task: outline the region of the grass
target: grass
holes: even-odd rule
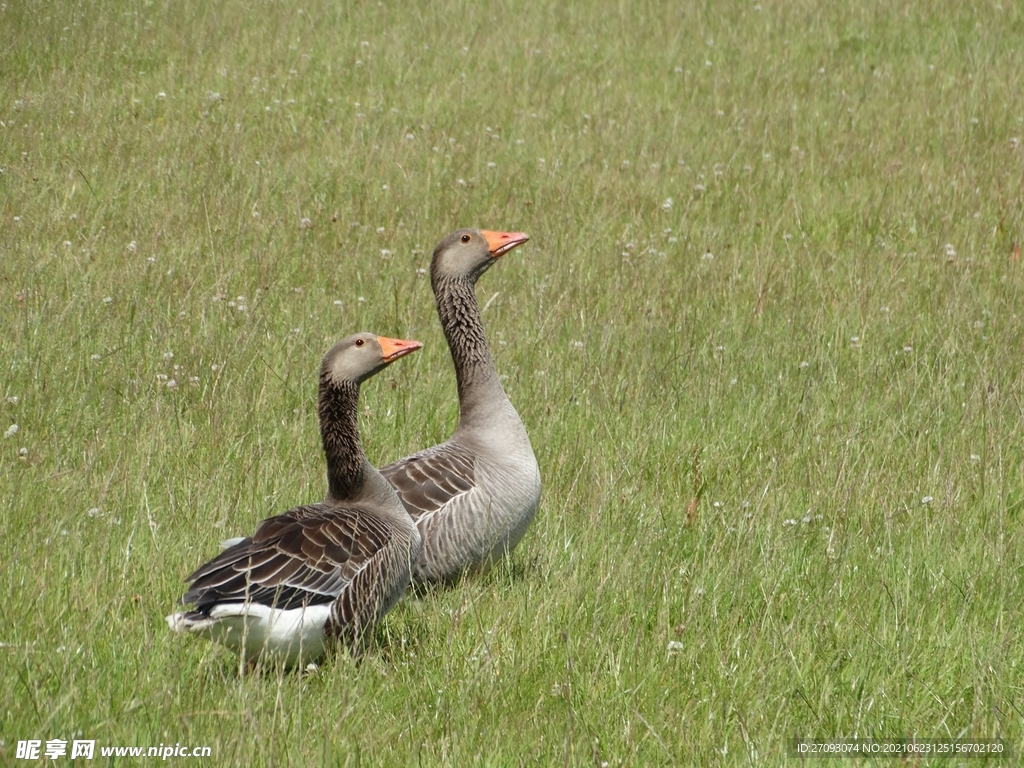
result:
[[[19,739],[86,738],[103,745],[208,744],[217,763],[263,765],[786,764],[789,738],[1003,738],[1018,756],[1024,751],[1024,590],[1023,267],[1024,141],[1024,12],[1012,3],[573,3],[242,3],[26,1],[0,9],[0,351],[0,584],[0,757],[13,763]],[[323,495],[314,406],[318,360],[335,339],[359,329],[423,340],[427,348],[363,386],[363,435],[371,460],[381,464],[447,437],[456,416],[454,379],[423,270],[436,240],[465,225],[529,231],[533,238],[483,278],[478,288],[499,369],[533,439],[545,482],[539,519],[506,568],[397,607],[362,663],[334,657],[316,675],[243,676],[223,649],[171,636],[164,623],[190,570],[263,517]]]

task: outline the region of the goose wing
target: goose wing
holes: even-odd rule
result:
[[[296,508],[261,522],[254,534],[232,545],[188,577],[191,587],[181,600],[181,604],[195,604],[197,612],[202,612],[219,603],[232,602],[255,602],[283,610],[332,602],[344,592],[393,537],[394,531],[388,522],[363,510],[347,507],[318,504]]]
[[[476,485],[474,455],[465,448],[448,442],[430,448],[381,468],[380,472],[392,485],[409,514],[421,527],[426,520],[474,489]]]

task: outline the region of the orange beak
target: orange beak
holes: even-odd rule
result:
[[[489,252],[493,258],[497,258],[503,255],[517,246],[529,240],[529,236],[521,232],[504,232],[481,230],[482,233],[488,245]]]
[[[395,339],[384,337],[377,337],[382,350],[384,360],[389,363],[416,350],[421,349],[423,345],[420,341]]]

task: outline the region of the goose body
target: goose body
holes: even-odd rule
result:
[[[361,332],[340,342],[323,358],[318,401],[322,440],[328,468],[328,492],[325,501],[294,508],[262,521],[251,536],[226,542],[226,549],[187,578],[191,585],[180,603],[194,607],[166,617],[171,630],[201,635],[234,649],[247,659],[274,657],[289,667],[320,658],[331,644],[339,642],[356,651],[374,626],[395,604],[407,588],[421,544],[420,534],[388,482],[368,463],[359,440],[357,424],[358,385],[395,360],[423,346],[419,343],[395,340]]]
[[[424,544],[413,566],[413,580],[419,582],[452,581],[467,569],[485,568],[512,551],[524,536],[538,509],[541,490],[540,471],[525,428],[502,386],[484,333],[474,283],[498,258],[529,238],[524,234],[465,229],[450,234],[439,243],[433,254],[430,273],[438,312],[455,367],[460,407],[458,426],[449,440],[381,468],[382,475],[394,486],[402,502],[419,529]]]

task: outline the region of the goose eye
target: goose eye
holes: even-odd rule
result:
[[[360,338],[355,341],[355,345],[356,347],[360,347],[364,346],[365,342],[365,340],[361,338]]]
[[[471,240],[471,236],[468,234],[464,234],[461,238],[461,242],[463,243],[467,243]]]

